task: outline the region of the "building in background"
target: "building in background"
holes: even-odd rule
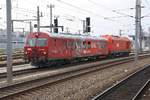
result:
[[[12,42],[15,43],[24,43],[25,41],[26,36],[25,33],[21,32],[12,32]],[[7,43],[7,37],[6,30],[0,30],[0,43]]]
[[[12,32],[12,41],[14,50],[16,48],[23,48],[25,41],[26,37],[26,33],[24,32]],[[7,44],[6,46],[7,41],[7,37],[6,30],[0,30],[0,49],[6,49],[6,48]]]

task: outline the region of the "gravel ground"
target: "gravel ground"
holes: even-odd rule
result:
[[[146,92],[147,93],[143,94],[143,98],[142,96],[141,100],[150,100],[150,85],[149,88]]]
[[[117,80],[119,80],[130,74],[136,70],[142,67],[146,64],[149,64],[150,60],[150,58],[147,58],[143,60],[140,60],[136,66],[134,66],[133,62],[131,62],[127,64],[118,65],[114,67],[106,69],[91,73],[92,74],[87,74],[80,77],[71,79],[66,81],[51,85],[44,86],[39,88],[39,89],[31,91],[28,92],[17,96],[13,98],[7,99],[10,100],[85,100],[89,99],[95,94],[107,88],[107,87],[112,85],[118,82]]]

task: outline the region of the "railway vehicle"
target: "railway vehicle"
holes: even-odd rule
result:
[[[54,64],[54,63],[62,61],[62,62],[66,62],[74,60],[80,60],[90,58],[96,58],[103,57],[107,56],[109,52],[108,49],[108,40],[102,37],[95,37],[84,35],[79,35],[64,33],[54,33],[42,32],[36,33],[38,32],[32,32],[34,33],[30,33],[27,37],[26,43],[24,47],[24,51],[25,59],[32,63],[32,64],[40,66],[41,64],[47,65]]]
[[[108,43],[108,47],[109,55],[114,56],[128,56],[131,51],[131,41],[128,39],[130,38],[117,36],[109,35],[104,35],[100,37],[105,37],[103,38],[107,39]]]

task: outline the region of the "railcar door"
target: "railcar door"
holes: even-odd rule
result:
[[[68,39],[67,42],[67,49],[69,53],[69,57],[71,58],[75,56],[74,53],[74,40],[72,39]]]
[[[75,49],[76,57],[81,57],[81,54],[82,42],[81,40],[76,40],[75,43]]]

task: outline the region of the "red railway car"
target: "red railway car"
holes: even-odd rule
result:
[[[107,56],[108,54],[108,43],[106,39],[101,37],[102,38],[88,36],[82,35],[76,35],[60,33],[50,33],[42,32],[38,33],[34,32],[35,33],[30,33],[27,38],[26,43],[24,47],[24,51],[25,59],[34,64],[39,64],[43,63],[44,64],[48,63],[49,64],[53,63],[57,61],[69,61],[75,59],[83,59],[87,58],[96,57]]]
[[[131,51],[131,42],[127,37],[123,37],[108,35],[103,35],[102,37],[106,38],[108,41],[108,46],[109,54],[114,56],[129,55],[129,54]]]

